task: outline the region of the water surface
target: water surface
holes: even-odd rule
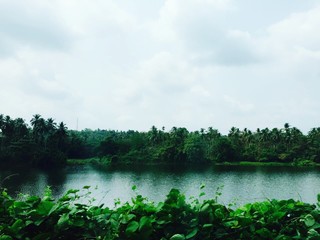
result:
[[[145,195],[153,202],[163,201],[171,188],[177,188],[188,197],[193,196],[199,196],[200,192],[203,191],[207,194],[201,198],[212,198],[216,196],[217,188],[222,187],[221,194],[218,201],[225,204],[234,203],[240,205],[248,202],[261,201],[267,199],[287,199],[291,198],[315,204],[318,192],[320,194],[320,171],[316,168],[268,167],[240,166],[220,166],[200,168],[189,167],[116,167],[103,169],[91,166],[69,166],[64,169],[54,170],[47,172],[36,170],[19,169],[7,171],[0,170],[0,178],[4,187],[8,188],[9,192],[13,194],[20,192],[35,195],[42,195],[46,186],[51,186],[55,197],[60,197],[69,189],[80,189],[84,186],[91,186],[92,195],[95,199],[97,204],[103,203],[110,207],[114,206],[114,199],[120,198],[122,202],[128,201],[137,194]],[[137,185],[137,192],[132,191],[133,185]],[[17,174],[4,181],[3,179],[12,174]],[[198,188],[204,183],[206,187],[202,190]]]

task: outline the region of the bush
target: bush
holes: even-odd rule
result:
[[[294,159],[293,165],[298,166],[315,166],[315,162],[312,161],[307,159],[297,158],[298,159]]]
[[[70,190],[61,198],[56,201],[52,198],[50,189],[47,190],[42,198],[34,196],[23,196],[23,200],[16,200],[9,196],[5,190],[1,191],[0,200],[0,240],[21,239],[113,239],[161,239],[166,240],[201,239],[319,239],[320,217],[319,209],[314,205],[292,200],[275,200],[251,203],[234,210],[218,203],[216,199],[206,200],[193,199],[191,203],[187,202],[185,196],[176,189],[172,189],[167,196],[166,200],[157,204],[150,202],[145,198],[139,195],[132,199],[132,203],[121,204],[117,203],[115,209],[110,209],[102,205],[94,206],[90,197],[90,186],[85,186],[83,190]],[[87,200],[87,204],[82,203]]]

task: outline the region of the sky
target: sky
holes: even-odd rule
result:
[[[283,0],[279,1],[261,0],[145,0],[0,0],[0,113],[14,118],[23,117],[28,123],[34,114],[39,114],[43,117],[65,122],[69,129],[103,129],[148,131],[153,125],[159,128],[186,127],[191,131],[212,127],[226,134],[232,126],[251,129],[281,127],[287,122],[305,132],[320,125],[320,3],[316,0]]]

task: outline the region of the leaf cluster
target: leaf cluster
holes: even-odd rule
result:
[[[171,190],[164,201],[156,204],[139,195],[133,198],[131,203],[117,204],[113,210],[102,205],[98,206],[92,205],[92,199],[90,199],[90,187],[86,186],[82,191],[76,190],[70,190],[60,199],[54,201],[49,188],[42,197],[32,196],[23,196],[18,200],[9,196],[5,190],[1,190],[0,203],[0,240],[21,239],[142,239],[180,240],[187,239],[193,240],[198,239],[298,239],[320,239],[320,214],[318,206],[292,200],[271,200],[247,204],[237,209],[232,209],[218,203],[216,199],[203,200],[195,199],[188,203],[185,196],[176,189]]]

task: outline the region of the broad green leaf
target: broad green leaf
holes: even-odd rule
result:
[[[252,218],[244,217],[240,217],[238,218],[239,224],[239,225],[243,226],[247,226],[251,224],[253,221],[253,219]]]
[[[233,220],[231,221],[226,222],[223,224],[227,227],[229,227],[234,228],[238,226],[239,222],[237,220]]]
[[[7,235],[2,235],[1,237],[0,235],[0,240],[12,240],[12,237]]]
[[[20,210],[21,209],[29,208],[28,207],[28,206],[25,202],[15,201],[14,203],[14,207]]]
[[[151,218],[146,216],[143,216],[140,220],[139,226],[139,230],[140,234],[139,235],[141,240],[144,239],[149,239],[151,234],[152,234],[153,230],[151,220]]]
[[[20,219],[18,219],[12,224],[11,229],[13,232],[18,233],[24,226],[24,224],[22,220]]]
[[[147,229],[145,228],[149,228],[153,227],[151,225],[151,219],[149,217],[145,216],[143,216],[140,220],[139,226],[139,230],[141,231],[145,231]]]
[[[113,229],[117,229],[119,225],[119,222],[113,219],[111,219],[110,222]]]
[[[74,226],[81,227],[85,226],[86,223],[84,219],[77,219],[72,222],[72,223]]]
[[[193,228],[197,226],[198,226],[199,220],[198,218],[195,218],[191,219],[191,220],[189,224],[189,227]]]
[[[186,239],[184,235],[180,234],[176,234],[174,235],[169,239],[172,240],[185,240]]]
[[[25,223],[26,227],[27,226],[34,223],[32,222],[34,221],[29,220],[28,219]]]
[[[53,202],[49,201],[44,201],[40,202],[37,208],[37,213],[41,215],[48,215],[52,208],[55,204]]]
[[[313,237],[319,237],[317,238],[311,238],[314,239],[319,239],[320,234],[314,229],[310,229],[308,232],[308,236]]]
[[[139,226],[139,223],[136,221],[131,221],[128,225],[125,231],[127,236],[129,237],[138,230]]]
[[[272,237],[272,233],[267,228],[263,228],[256,231],[256,233],[260,235],[260,236],[264,238],[268,238],[268,239]]]
[[[156,208],[156,210],[157,212],[161,211],[165,204],[163,202],[159,202]]]
[[[206,195],[205,192],[201,192],[199,195],[199,197],[205,196]]]
[[[194,237],[194,235],[195,237],[198,232],[198,228],[193,229],[190,233],[189,231],[189,234],[187,234],[186,239],[190,239]]]
[[[217,218],[223,219],[225,217],[223,212],[221,208],[217,208],[219,209],[216,209],[214,213]]]
[[[261,203],[260,206],[260,211],[263,215],[264,214],[269,211],[269,206],[265,203]]]
[[[48,215],[50,215],[54,212],[59,208],[61,207],[61,205],[57,203],[50,209],[50,212],[49,210]]]
[[[208,203],[206,203],[201,207],[200,212],[202,212],[203,213],[208,211],[210,208],[210,204]]]
[[[314,225],[315,224],[315,220],[313,216],[311,214],[307,214],[304,218],[305,225],[308,227],[310,227]]]
[[[42,218],[35,220],[34,223],[36,226],[40,226],[44,221],[45,219],[43,216]]]
[[[286,212],[276,212],[271,215],[277,220],[281,219],[282,218],[286,215]]]
[[[289,203],[289,205],[288,203],[286,207],[289,209],[294,209],[295,205],[294,203]]]
[[[62,196],[58,201],[61,202],[67,202],[71,200],[71,197],[67,195]]]
[[[88,189],[92,186],[83,186],[83,189]]]
[[[67,191],[66,195],[70,194],[74,194],[80,191],[76,189],[71,189]]]
[[[159,225],[162,225],[168,223],[168,221],[163,220],[159,220],[155,222]]]
[[[52,234],[50,233],[41,233],[37,235],[33,238],[31,239],[34,240],[49,240],[52,236]]]
[[[203,229],[205,229],[213,227],[213,224],[204,224],[203,227]]]
[[[312,227],[313,229],[317,229],[320,228],[320,224],[319,223],[315,223]]]
[[[27,198],[26,202],[29,203],[35,203],[41,200],[39,197],[35,196],[31,196]]]
[[[69,214],[65,213],[61,215],[60,219],[59,219],[57,224],[60,225],[64,225],[68,223],[69,219]]]
[[[122,224],[126,224],[134,218],[137,216],[133,214],[127,214],[129,215],[124,215],[122,220],[121,221]]]

